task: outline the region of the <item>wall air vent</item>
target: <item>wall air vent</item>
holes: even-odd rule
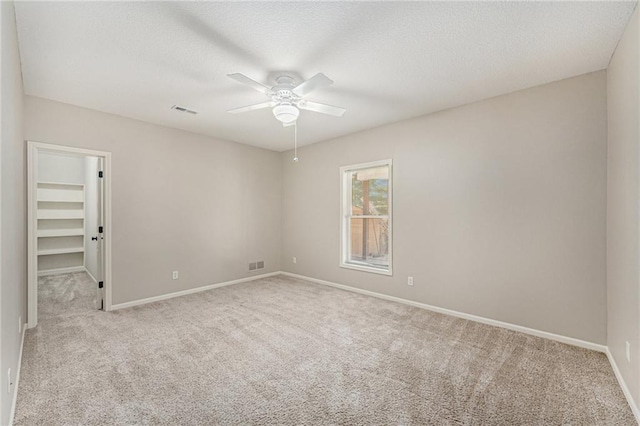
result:
[[[265,264],[265,262],[263,261],[256,261],[258,262],[253,262],[249,263],[249,271],[253,271],[259,269],[263,269]]]
[[[195,114],[199,113],[197,111],[193,110],[177,105],[174,105],[170,108],[178,111],[183,112],[195,115]]]

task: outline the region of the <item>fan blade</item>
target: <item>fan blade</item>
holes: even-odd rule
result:
[[[293,89],[293,93],[301,97],[303,97],[315,90],[333,84],[332,80],[322,73],[319,73],[314,76],[308,80],[302,83]]]
[[[226,112],[233,113],[241,113],[265,108],[272,107],[277,103],[271,101],[247,106],[237,108],[229,110]]]
[[[270,88],[240,73],[235,73],[233,74],[228,74],[227,76],[243,84],[247,85],[260,92],[269,96],[273,94]]]
[[[291,121],[293,122],[285,123],[283,121],[283,127],[288,127],[293,126],[297,123],[295,121]]]
[[[346,109],[329,105],[313,102],[308,101],[300,102],[298,106],[300,109],[307,110],[340,117],[346,112]]]

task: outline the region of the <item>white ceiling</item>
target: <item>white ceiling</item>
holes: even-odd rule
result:
[[[635,6],[634,2],[207,2],[16,2],[16,12],[25,90],[27,94],[279,151],[292,148],[293,127],[283,128],[268,109],[233,115],[225,110],[267,100],[265,96],[228,78],[226,74],[239,72],[271,86],[278,71],[287,71],[304,80],[321,71],[336,82],[332,87],[311,94],[308,99],[347,108],[341,119],[303,110],[299,120],[300,145],[308,144],[560,79],[605,68]],[[170,110],[175,103],[200,112],[196,116]]]

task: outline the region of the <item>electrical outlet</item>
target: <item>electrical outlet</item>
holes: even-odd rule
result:
[[[257,269],[257,263],[255,262],[251,262],[253,263],[249,263],[249,270],[252,271]]]
[[[257,264],[256,269],[263,269],[265,265],[264,261],[258,261]]]
[[[21,334],[22,330],[22,323],[21,316],[19,316],[18,321],[18,334]]]
[[[173,280],[177,280],[179,277],[179,272],[177,271],[173,271],[172,278]]]
[[[297,258],[295,257],[292,258],[292,263],[295,264],[297,263]]]
[[[13,384],[11,378],[11,368],[9,368],[7,374],[7,393],[10,394],[11,392],[12,386]]]
[[[414,285],[414,281],[413,277],[409,276],[407,282],[407,283],[409,286],[413,286]]]
[[[630,344],[627,340],[626,342],[626,358],[628,363],[632,362],[631,361],[631,349]]]

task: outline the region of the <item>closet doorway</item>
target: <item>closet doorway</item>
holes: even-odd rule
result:
[[[110,153],[99,151],[34,142],[28,142],[28,280],[28,328],[35,327],[40,319],[95,310],[110,310],[111,298]]]

